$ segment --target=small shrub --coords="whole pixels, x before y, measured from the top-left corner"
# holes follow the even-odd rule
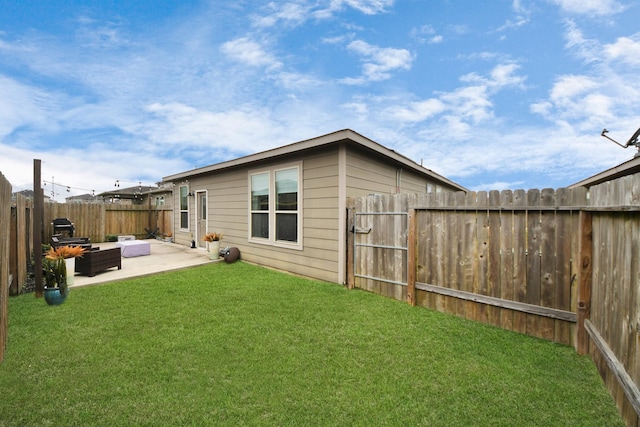
[[[116,242],[118,240],[118,236],[114,234],[108,234],[106,237],[106,241],[109,242]]]

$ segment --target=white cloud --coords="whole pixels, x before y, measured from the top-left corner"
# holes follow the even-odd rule
[[[184,104],[174,102],[166,104],[154,103],[146,108],[156,119],[144,124],[137,132],[146,136],[152,145],[159,144],[165,146],[165,150],[170,150],[180,146],[190,150],[206,148],[225,148],[235,153],[243,153],[258,151],[262,148],[270,147],[272,142],[268,140],[263,142],[256,140],[255,135],[273,135],[278,132],[278,128],[271,118],[269,112],[261,110],[248,106],[243,109],[231,109],[221,112],[202,111]],[[228,145],[233,141],[233,146]]]
[[[568,74],[558,76],[549,91],[548,98],[531,104],[531,111],[540,115],[553,122],[571,121],[576,128],[583,129],[609,126],[612,120],[625,124],[633,114],[635,100],[640,94],[640,90],[637,85],[636,69],[632,68],[640,65],[640,44],[638,33],[628,37],[620,37],[613,43],[604,45],[596,40],[585,37],[582,30],[572,21],[567,21],[566,39],[568,40],[566,47],[587,63],[582,74]]]
[[[5,138],[9,135],[16,129],[20,127],[38,124],[50,129],[51,125],[49,117],[48,107],[52,102],[51,97],[44,91],[28,86],[9,78],[0,75],[0,136]]]
[[[421,26],[412,28],[410,35],[421,43],[437,44],[442,42],[444,39],[442,35],[437,34],[436,30],[430,25],[423,25]]]
[[[423,25],[421,26],[412,28],[411,32],[411,36],[416,37],[424,36],[425,35],[430,36],[436,34],[436,31],[432,25]]]
[[[415,123],[425,121],[439,115],[444,115],[444,119],[448,122],[451,129],[455,132],[461,134],[468,132],[470,124],[478,124],[493,117],[493,103],[491,98],[495,93],[508,87],[522,88],[524,77],[517,75],[518,65],[513,63],[497,64],[489,73],[487,77],[472,73],[462,76],[459,81],[468,84],[448,92],[440,92],[437,98],[431,98],[420,101],[411,102],[404,106],[393,106],[385,109],[385,116],[391,117],[402,122],[411,122]]]
[[[291,72],[280,72],[274,77],[282,87],[289,90],[298,91],[316,88],[324,85],[324,82],[307,74]]]
[[[368,104],[364,102],[352,102],[346,103],[341,105],[341,108],[350,113],[365,118],[369,113]]]
[[[565,47],[569,49],[574,49],[578,57],[582,58],[587,63],[600,61],[601,45],[595,40],[585,38],[582,31],[577,26],[574,21],[566,20],[565,23],[567,30],[565,36],[567,42]]]
[[[11,183],[13,191],[19,191],[25,189],[33,189],[33,159],[41,159],[42,179],[49,182],[53,180],[63,187],[70,186],[69,194],[56,185],[54,190],[57,194],[56,201],[62,202],[65,197],[88,193],[93,190],[97,193],[113,188],[115,179],[130,181],[142,181],[146,184],[152,184],[160,180],[158,170],[176,172],[193,167],[176,158],[163,158],[150,153],[141,158],[140,154],[130,150],[115,150],[107,146],[88,146],[81,150],[63,147],[47,152],[15,147],[0,143],[0,149],[3,154],[1,165],[1,172]],[[51,183],[45,189],[45,194],[50,196]],[[67,167],[73,163],[74,168]]]
[[[278,25],[291,25],[295,26],[305,22],[309,15],[309,8],[302,4],[290,2],[281,3],[271,2],[266,6],[267,12],[265,15],[261,16],[256,15],[252,17],[253,25],[257,27],[266,28]]]
[[[630,37],[621,37],[617,39],[615,43],[604,45],[604,52],[609,60],[613,60],[621,62],[623,64],[630,65],[636,67],[640,66],[640,33],[637,33]]]
[[[525,79],[523,76],[516,75],[516,71],[520,69],[519,65],[515,63],[507,63],[505,64],[498,64],[491,70],[490,75],[491,79],[487,80],[487,84],[492,87],[501,88],[509,86],[522,87],[524,83]]]
[[[450,31],[457,35],[462,35],[467,34],[470,30],[468,26],[463,24],[456,24],[452,25],[449,25],[448,27]]]
[[[524,182],[515,180],[517,181],[506,182],[504,181],[496,181],[489,183],[481,184],[477,186],[474,186],[473,191],[490,191],[495,190],[500,191],[504,190],[517,189],[521,188]]]
[[[616,14],[622,12],[625,8],[621,3],[615,0],[550,0],[550,2],[557,5],[565,11],[570,13],[597,16],[603,16]]]
[[[343,35],[331,37],[328,37],[322,38],[322,42],[328,44],[337,44],[345,42],[345,40],[349,40],[353,38],[352,34],[348,35]]]
[[[448,110],[458,119],[477,124],[492,117],[493,116],[492,109],[493,105],[489,97],[486,86],[481,85],[473,86],[463,87],[451,92],[440,95],[440,99],[448,105]]]
[[[431,122],[432,126],[423,130],[412,138],[411,143],[403,146],[401,152],[411,158],[422,160],[425,166],[452,179],[457,180],[473,177],[477,184],[467,186],[474,190],[489,190],[509,188],[513,189],[522,188],[523,178],[529,175],[543,175],[563,181],[566,186],[587,176],[585,171],[600,167],[619,163],[625,154],[614,148],[614,143],[610,147],[599,137],[599,133],[578,132],[565,122],[545,128],[521,127],[514,129],[502,126],[500,122],[495,122],[493,127],[482,126],[474,127],[466,133],[460,133],[451,129],[451,123],[443,123],[439,120]],[[397,141],[406,140],[407,136],[397,135]],[[558,164],[572,165],[571,167],[557,168]],[[599,152],[598,159],[594,158],[593,152]]]
[[[395,0],[331,0],[333,7],[339,7],[343,4],[353,8],[363,13],[368,15],[372,15],[376,14],[383,13],[390,7],[394,4]]]
[[[577,124],[582,123],[601,123],[613,116],[612,112],[614,104],[613,99],[603,93],[602,83],[591,77],[584,75],[565,75],[559,77],[550,90],[548,100],[538,102],[531,105],[531,111],[542,115],[549,120],[556,122],[570,120]]]
[[[556,104],[562,104],[570,102],[577,97],[582,94],[599,86],[598,83],[590,77],[582,75],[566,75],[560,77],[555,83],[550,93],[551,100]]]
[[[407,107],[399,106],[395,106],[388,109],[389,116],[402,122],[421,122],[441,113],[446,110],[447,106],[444,102],[439,99],[431,99],[415,102],[411,102]]]
[[[500,88],[508,86],[514,86],[521,87],[524,83],[525,77],[514,74],[521,67],[517,64],[512,62],[511,63],[499,64],[494,67],[490,72],[488,77],[484,77],[476,73],[470,73],[465,75],[460,78],[461,81],[471,83],[475,83],[491,87]]]
[[[258,67],[279,68],[282,64],[274,57],[265,51],[261,45],[247,37],[242,37],[224,43],[221,48],[222,52],[234,60],[251,66]]]
[[[517,13],[524,14],[528,14],[529,12],[529,10],[524,6],[523,6],[521,1],[519,0],[514,0],[512,4],[512,9]]]
[[[333,17],[337,13],[348,7],[352,8],[366,15],[373,15],[385,13],[393,6],[395,0],[328,0],[329,5],[325,7],[320,7],[312,12],[310,15],[318,19],[328,19]]]
[[[356,79],[344,79],[343,83],[362,83],[370,81],[380,81],[388,79],[392,76],[391,72],[398,70],[410,70],[414,56],[406,49],[384,48],[372,45],[360,40],[354,40],[347,46],[348,50],[356,53],[363,57],[362,76]]]
[[[513,20],[508,19],[502,26],[495,30],[495,31],[500,32],[507,30],[509,30],[516,29],[525,25],[529,23],[529,18],[521,16],[518,16]]]
[[[549,99],[532,104],[531,111],[539,114],[551,121],[570,120],[578,127],[587,128],[593,128],[593,126],[602,126],[616,117],[620,120],[633,115],[633,98],[639,94],[638,89],[633,86],[633,82],[626,82],[618,77],[607,75],[598,76],[574,75],[566,75],[558,78],[549,93]]]
[[[129,43],[127,36],[123,31],[123,23],[119,22],[104,22],[95,20],[85,16],[80,16],[77,21],[82,25],[77,30],[75,35],[81,45],[94,49],[119,47]]]

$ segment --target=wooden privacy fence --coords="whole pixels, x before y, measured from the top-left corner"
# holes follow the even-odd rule
[[[537,337],[574,346],[579,353],[590,353],[627,423],[637,426],[640,406],[640,297],[640,173],[590,188],[529,190],[453,193],[376,195],[350,200],[348,214],[349,230],[348,285],[419,305]]]
[[[139,205],[128,205],[112,204],[46,203],[44,209],[44,242],[48,242],[52,233],[52,221],[56,218],[67,218],[75,224],[75,236],[89,237],[92,242],[104,242],[107,235],[133,235],[140,239],[145,238],[148,234],[147,229],[154,230],[158,228],[159,232],[164,233],[172,231],[172,210],[167,208],[158,208]]]
[[[107,235],[133,235],[140,239],[146,238],[149,234],[146,230],[153,230],[157,228],[159,233],[167,233],[172,231],[172,209],[159,208],[135,205],[99,204],[87,204],[69,203],[65,204],[45,203],[43,209],[43,243],[48,243],[53,233],[52,224],[53,219],[64,217],[69,219],[75,224],[75,231],[74,236],[87,237],[94,243],[105,242]],[[10,294],[14,295],[19,294],[27,279],[27,265],[33,252],[32,236],[33,232],[34,210],[33,203],[23,196],[17,195],[15,205],[11,207],[10,194],[5,206],[12,209],[6,229],[11,231],[8,241],[8,270],[13,280],[10,283]]]
[[[466,193],[443,193],[418,200],[415,208],[416,252],[415,303],[530,335],[566,344],[572,344],[572,333],[576,320],[577,293],[576,288],[577,270],[571,261],[578,258],[578,242],[571,237],[579,235],[579,216],[575,207],[584,205],[586,191],[542,190]]]
[[[10,206],[12,187],[6,178],[0,172],[0,362],[4,361],[4,355],[7,342],[8,320],[9,274],[9,249],[10,233],[11,211]]]
[[[31,200],[17,193],[14,207],[9,203],[11,207],[10,237],[9,244],[9,271],[12,278],[10,282],[10,295],[17,295],[22,285],[26,283],[28,276],[28,271],[27,266],[30,261],[33,245],[32,237],[33,233],[33,204]]]
[[[586,189],[547,190],[437,193],[418,195],[403,194],[384,196],[379,195],[357,200],[353,214],[354,247],[353,286],[507,329],[566,344],[572,344],[575,333],[578,277],[579,271],[573,260],[578,258],[578,239],[572,238],[579,234],[579,211],[586,201]],[[397,212],[407,212],[405,219]]]
[[[589,202],[589,214],[592,218],[592,244],[593,252],[592,263],[591,304],[585,320],[585,326],[590,339],[589,351],[610,393],[615,400],[627,425],[638,426],[640,410],[640,392],[637,387],[640,382],[640,174],[627,176],[591,187]]]

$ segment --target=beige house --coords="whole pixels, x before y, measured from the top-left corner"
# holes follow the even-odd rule
[[[220,232],[225,234],[220,246],[238,247],[242,258],[247,261],[327,281],[342,283],[346,282],[347,199],[375,193],[383,194],[400,192],[417,193],[466,190],[459,185],[421,166],[407,158],[349,129],[329,134],[240,158],[163,177],[163,183],[173,183],[174,229],[173,234],[175,243],[206,248],[202,237],[208,232]]]

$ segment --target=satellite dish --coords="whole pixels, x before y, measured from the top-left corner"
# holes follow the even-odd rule
[[[640,156],[640,127],[631,137],[626,143],[627,144],[622,144],[618,142],[606,135],[609,131],[606,129],[602,129],[601,136],[606,138],[623,148],[627,148],[631,146],[635,146],[638,150],[634,157]]]

